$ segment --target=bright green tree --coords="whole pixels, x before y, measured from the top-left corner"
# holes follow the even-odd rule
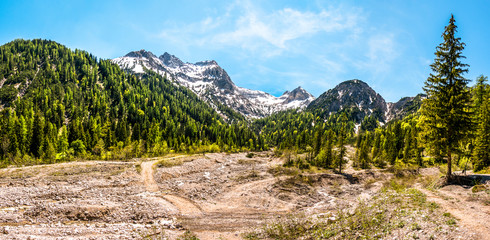
[[[348,120],[346,115],[344,111],[340,117],[340,129],[338,135],[338,155],[336,159],[335,160],[335,164],[338,168],[339,173],[342,173],[342,170],[343,166],[346,162],[344,158],[346,154],[346,146],[345,148],[347,133],[347,122]]]
[[[477,119],[477,123],[474,154],[473,154],[475,166],[475,170],[480,170],[484,167],[490,165],[490,107],[488,87],[485,83],[487,81],[487,77],[480,76],[477,80],[476,88],[475,101],[476,113]]]
[[[431,66],[433,73],[432,72],[426,81],[424,89],[428,97],[422,103],[422,119],[428,135],[429,146],[435,148],[438,144],[441,148],[442,153],[447,159],[447,174],[449,179],[451,176],[452,155],[458,148],[458,143],[465,138],[468,131],[471,127],[471,113],[469,109],[471,100],[468,85],[469,80],[465,79],[462,75],[468,71],[467,64],[461,63],[460,59],[465,58],[462,54],[465,45],[460,38],[454,37],[457,31],[454,16],[452,16],[442,35],[444,42],[439,45],[435,53],[436,57],[434,62]]]

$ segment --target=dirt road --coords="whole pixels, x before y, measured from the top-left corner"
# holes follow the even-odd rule
[[[143,182],[148,192],[154,192],[158,193],[157,196],[161,197],[163,204],[171,204],[175,206],[178,210],[180,214],[188,216],[197,216],[201,214],[201,210],[199,206],[192,202],[187,199],[177,196],[168,194],[164,194],[160,191],[157,183],[154,178],[154,171],[155,165],[163,159],[148,161],[141,163],[141,173]],[[179,156],[173,157],[167,159],[176,159],[186,157],[184,156]]]
[[[158,190],[158,186],[155,180],[154,179],[153,174],[154,170],[153,169],[154,165],[158,162],[158,160],[155,160],[151,161],[141,162],[141,171],[142,179],[147,191],[152,192],[157,192]]]

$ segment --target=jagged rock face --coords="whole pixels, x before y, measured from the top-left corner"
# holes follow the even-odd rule
[[[170,54],[166,52],[158,58],[161,60],[162,60],[163,64],[172,68],[176,68],[184,65],[184,63],[179,59],[173,55],[170,55]]]
[[[354,122],[360,122],[367,116],[374,114],[377,119],[383,122],[385,121],[384,114],[387,110],[387,105],[383,97],[377,93],[363,81],[355,79],[343,82],[338,85],[334,88],[329,90],[321,95],[308,106],[308,109],[319,112],[323,115],[327,116],[332,113],[338,112],[344,109],[351,109]]]
[[[290,92],[288,91],[287,90],[284,94],[283,92],[283,96],[287,96],[284,102],[286,103],[290,103],[294,101],[301,101],[311,99],[313,98],[313,96],[301,87],[299,87]]]
[[[264,117],[279,111],[295,108],[304,108],[326,117],[332,113],[349,109],[351,116],[356,123],[360,123],[365,117],[373,115],[381,122],[385,123],[393,119],[399,119],[418,110],[424,95],[419,94],[415,97],[403,98],[395,103],[388,103],[366,83],[357,79],[345,81],[324,93],[316,99],[303,88],[299,87],[291,91],[286,91],[280,98],[261,91],[245,89],[235,85],[225,70],[219,66],[216,61],[203,61],[195,63],[185,63],[173,55],[165,53],[159,57],[145,50],[135,51],[124,56],[112,60],[122,68],[137,73],[144,73],[145,68],[152,70],[162,75],[166,75],[176,83],[190,89],[216,109],[219,104],[227,106],[249,118],[257,118]]]
[[[158,74],[165,75],[177,83],[190,89],[203,99],[208,102],[217,110],[217,105],[222,104],[231,108],[249,118],[258,118],[267,116],[278,111],[294,108],[305,108],[310,102],[314,100],[313,96],[300,87],[290,92],[285,92],[281,97],[275,97],[265,92],[247,89],[236,86],[224,69],[220,67],[216,61],[205,61],[194,63],[185,63],[173,55],[166,53],[157,58],[153,53],[141,49],[140,51],[128,53],[126,56],[114,59],[113,62],[117,64],[122,68],[135,73],[144,73],[145,68],[157,72]]]
[[[424,94],[419,94],[414,97],[407,97],[401,98],[398,102],[394,103],[388,103],[388,107],[389,111],[386,117],[387,121],[395,119],[401,119],[406,116],[410,114],[412,114],[416,112],[420,109],[422,102],[422,100],[428,97]]]
[[[329,115],[343,110],[350,109],[351,116],[356,123],[360,123],[365,117],[373,115],[381,122],[385,123],[394,119],[401,119],[409,114],[415,113],[420,108],[422,100],[426,96],[420,93],[415,97],[405,97],[394,103],[386,102],[382,96],[374,91],[369,85],[360,80],[355,79],[342,82],[334,88],[329,90],[321,95],[308,106],[307,109],[313,111],[325,117]]]

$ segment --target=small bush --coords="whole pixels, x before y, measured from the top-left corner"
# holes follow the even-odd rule
[[[456,224],[456,220],[452,218],[448,220],[445,222],[449,225],[455,225]]]
[[[166,158],[157,162],[157,167],[169,167],[178,166],[183,164],[183,160],[181,158],[175,159],[177,158]]]
[[[199,240],[199,238],[193,233],[188,230],[186,232],[177,238],[177,240]]]
[[[471,188],[473,189],[471,189],[473,193],[476,193],[482,191],[484,191],[488,188],[484,185],[480,184],[481,185],[476,185]]]
[[[286,175],[295,176],[293,175],[298,175],[300,171],[296,168],[289,168],[281,166],[278,166],[270,168],[267,172],[275,176]]]

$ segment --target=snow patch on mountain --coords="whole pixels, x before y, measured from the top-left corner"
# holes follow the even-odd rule
[[[193,63],[185,63],[173,55],[166,53],[157,58],[153,53],[143,50],[135,52],[131,52],[123,57],[116,58],[111,60],[122,68],[135,73],[144,73],[145,69],[151,70],[163,76],[167,76],[171,80],[180,85],[187,87],[195,93],[202,99],[209,102],[213,107],[219,103],[230,107],[248,118],[259,118],[264,117],[279,111],[296,108],[304,108],[315,99],[312,95],[305,90],[299,87],[290,92],[286,91],[282,96],[276,97],[262,91],[248,89],[236,86],[224,69],[221,68],[215,60]]]

